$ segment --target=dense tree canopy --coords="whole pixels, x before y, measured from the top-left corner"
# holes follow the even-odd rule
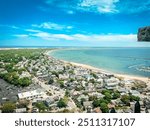
[[[30,85],[31,83],[31,79],[28,77],[20,78],[20,74],[21,75],[23,71],[27,71],[25,67],[19,68],[17,66],[18,63],[24,61],[31,59],[30,60],[38,59],[41,54],[42,53],[46,51],[46,49],[16,49],[14,50],[0,50],[0,68],[5,70],[5,73],[1,72],[0,73],[0,78],[4,79],[6,81],[11,84],[13,84],[17,86],[25,87]]]
[[[58,102],[57,105],[59,108],[62,108],[67,106],[67,104],[65,100],[61,98]]]
[[[2,112],[5,113],[13,113],[15,108],[16,108],[15,104],[10,102],[7,102],[3,104],[2,108]]]

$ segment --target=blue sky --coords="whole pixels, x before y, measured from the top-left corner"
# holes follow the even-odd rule
[[[0,0],[0,46],[119,46],[150,47],[150,43],[137,42],[137,37],[136,35],[139,27],[148,26],[150,25],[150,0]]]

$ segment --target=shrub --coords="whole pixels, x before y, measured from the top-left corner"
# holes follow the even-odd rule
[[[6,102],[6,104],[5,102],[2,108],[2,112],[5,113],[13,113],[15,108],[16,108],[15,104],[10,102]]]
[[[62,108],[67,106],[67,103],[64,101],[65,100],[61,98],[58,102],[57,105],[59,108]]]

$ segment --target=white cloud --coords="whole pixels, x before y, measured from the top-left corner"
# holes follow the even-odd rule
[[[150,0],[116,0],[45,0],[45,3],[48,5],[55,6],[64,10],[69,14],[73,14],[76,10],[81,10],[87,12],[105,13],[137,13],[141,12],[148,11],[150,10]],[[41,10],[46,11],[48,11],[48,8],[46,7],[42,7]]]
[[[80,9],[84,10],[93,11],[101,13],[114,13],[119,11],[116,9],[115,3],[119,2],[119,0],[83,0],[82,2],[77,5],[81,8]]]
[[[120,0],[46,0],[45,3],[49,5],[59,7],[57,8],[62,8],[62,10],[67,10],[65,11],[69,14],[74,14],[75,9],[76,10],[80,10],[90,12],[105,13],[115,13],[119,11],[116,8],[116,3],[120,2],[118,1]]]
[[[25,31],[29,32],[33,32],[38,33],[43,31],[40,30],[29,29],[25,29]]]
[[[75,12],[71,10],[65,11],[69,14],[74,14]]]
[[[77,34],[70,35],[64,34],[53,34],[45,32],[41,32],[34,34],[30,34],[30,35],[35,37],[39,37],[43,39],[50,40],[58,40],[62,41],[60,40],[74,41],[85,42],[90,43],[94,42],[92,43],[105,42],[133,42],[137,41],[137,36],[136,34],[122,35],[121,34],[115,35],[114,34],[102,35],[95,34],[91,35]]]
[[[54,40],[59,40],[51,36],[51,34],[44,32],[40,32],[35,34],[30,34],[30,36],[37,37],[42,39],[51,41]]]
[[[98,34],[92,35],[86,35],[80,34],[76,34],[72,36],[75,38],[73,39],[81,41],[94,42],[125,42],[129,41],[130,42],[134,41],[135,42],[137,38],[137,35],[133,34],[125,35],[119,35],[121,34],[117,35],[112,35],[114,34],[106,35],[96,35]]]
[[[31,34],[31,36],[41,37],[40,38],[48,40],[62,40],[60,39],[69,40],[73,40],[73,37],[65,34],[53,34],[45,32],[39,32],[41,33]]]
[[[14,26],[9,26],[14,29],[19,29],[19,27],[12,25]]]
[[[12,35],[19,38],[24,38],[29,36],[30,35],[22,34],[15,34],[17,35]]]
[[[70,40],[74,40],[74,38],[72,36],[64,34],[52,34],[51,36],[54,38],[59,39]]]
[[[62,25],[50,22],[45,22],[38,25],[39,24],[33,24],[32,27],[34,27],[46,29],[59,30],[68,29],[72,29],[73,27],[72,26]]]

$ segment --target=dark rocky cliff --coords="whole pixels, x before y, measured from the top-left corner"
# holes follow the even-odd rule
[[[138,33],[138,41],[149,41],[150,43],[150,26],[147,27],[139,28]]]

